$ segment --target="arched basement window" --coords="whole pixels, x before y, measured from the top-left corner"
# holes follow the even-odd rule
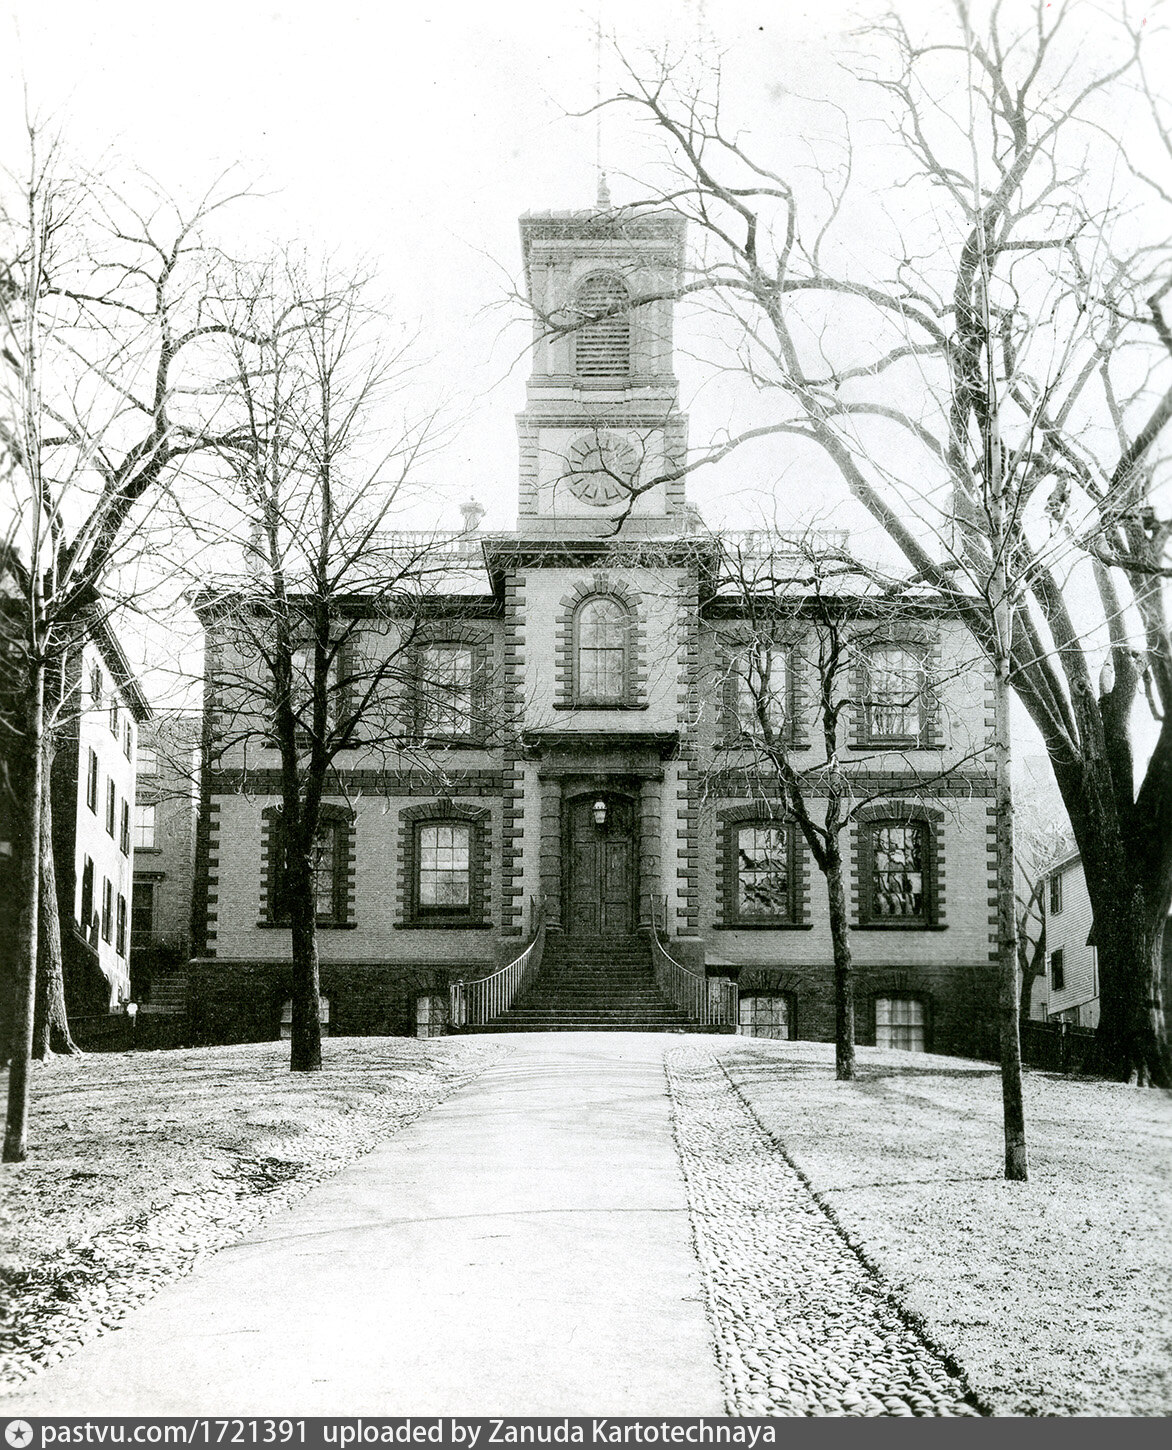
[[[630,314],[628,310],[629,298],[626,288],[618,277],[608,274],[595,274],[584,281],[577,293],[576,310],[580,316],[598,319],[584,324],[575,334],[575,368],[578,375],[586,377],[613,377],[630,375]]]

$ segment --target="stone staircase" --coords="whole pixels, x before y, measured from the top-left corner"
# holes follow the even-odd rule
[[[150,985],[149,1000],[140,1006],[140,1011],[150,1014],[169,1015],[181,1015],[187,1012],[188,981],[186,972],[180,970],[163,972],[156,971]]]
[[[667,1000],[653,976],[650,945],[645,937],[630,935],[587,939],[558,936],[547,937],[542,967],[535,981],[523,991],[508,1011],[483,1026],[467,1029],[474,1032],[599,1031],[695,1031],[687,1016]]]

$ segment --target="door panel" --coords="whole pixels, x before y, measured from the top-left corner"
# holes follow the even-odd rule
[[[571,933],[586,935],[630,933],[635,927],[635,866],[632,804],[628,798],[603,794],[580,798],[572,803],[569,814],[567,926]],[[593,804],[603,798],[607,805],[606,822],[600,828],[593,819]]]

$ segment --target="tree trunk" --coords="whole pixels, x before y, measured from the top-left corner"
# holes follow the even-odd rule
[[[50,787],[52,762],[47,751],[43,769],[43,788],[41,793],[40,926],[37,960],[37,981],[32,1055],[43,1062],[55,1053],[80,1054],[80,1050],[72,1040],[67,1017],[63,979],[63,960],[59,905],[52,836],[52,793]]]
[[[42,659],[35,658],[31,666],[26,732],[26,744],[31,762],[24,797],[25,848],[22,881],[22,908],[17,938],[16,989],[3,1162],[20,1162],[26,1160],[28,1149],[29,1072],[32,1052],[39,928],[40,866],[40,801],[44,790],[43,755],[45,666]]]
[[[1113,799],[1103,793],[1104,784],[1093,765],[1082,766],[1077,790],[1059,777],[1072,822],[1094,920],[1094,938],[1099,960],[1100,1019],[1095,1044],[1095,1068],[1106,1076],[1124,1082],[1134,1079],[1161,1088],[1172,1088],[1172,1066],[1166,1037],[1163,995],[1162,943],[1168,912],[1168,889],[1144,889],[1147,864],[1127,848]]]
[[[853,961],[850,939],[850,929],[841,858],[833,847],[826,871],[826,881],[834,965],[835,993],[835,1051],[836,1079],[842,1081],[853,1080],[855,1075],[855,1027]]]
[[[290,1071],[308,1072],[320,1070],[322,1066],[321,1042],[319,965],[316,932],[316,903],[313,880],[306,853],[290,850],[288,863],[289,871],[292,962],[292,1009]]]

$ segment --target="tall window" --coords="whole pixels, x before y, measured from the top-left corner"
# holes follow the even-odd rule
[[[874,741],[918,741],[924,726],[926,673],[924,659],[912,650],[897,646],[883,646],[868,651],[866,662],[867,697],[866,702],[866,725],[868,737]]]
[[[737,726],[742,733],[757,737],[764,735],[763,720],[771,734],[780,733],[784,727],[788,712],[788,662],[786,649],[778,645],[757,641],[743,648],[734,658],[735,709]]]
[[[788,920],[793,913],[787,832],[784,826],[774,824],[748,823],[736,827],[735,854],[735,893],[734,910],[737,921]]]
[[[117,810],[116,789],[114,780],[110,777],[107,782],[106,805],[106,831],[113,839],[116,831]]]
[[[916,998],[894,996],[876,998],[876,1046],[921,1052],[926,1051],[925,1028],[925,1011],[923,1002]]]
[[[1065,990],[1064,949],[1057,949],[1051,954],[1050,962],[1051,987],[1056,992]]]
[[[152,748],[140,747],[137,758],[136,767],[138,776],[152,776],[156,774],[158,769],[156,751]]]
[[[624,604],[611,596],[596,596],[580,605],[575,617],[576,703],[594,705],[617,705],[625,702],[627,687],[627,657],[629,642],[629,616]]]
[[[864,826],[869,870],[869,899],[865,913],[872,921],[915,922],[927,923],[931,914],[926,869],[929,827],[922,821],[877,821]]]
[[[123,855],[129,856],[131,847],[130,836],[130,808],[129,803],[124,801],[122,805],[120,839],[120,848]]]
[[[455,642],[435,642],[425,646],[418,655],[418,692],[417,728],[419,734],[445,737],[466,737],[474,733],[474,696],[475,654],[471,645]]]
[[[109,721],[110,729],[116,740],[118,739],[120,731],[120,709],[118,700],[115,694],[111,699],[110,706]]]
[[[576,309],[578,316],[595,319],[583,324],[574,335],[576,373],[585,377],[606,377],[625,376],[630,373],[631,327],[628,290],[617,276],[597,274],[586,279],[577,292]]]
[[[472,826],[466,821],[421,822],[417,828],[417,902],[420,913],[437,912],[457,913],[470,911],[472,904],[471,849]]]
[[[131,945],[147,945],[152,941],[154,929],[154,900],[155,890],[154,883],[135,881],[132,886],[131,909]]]
[[[100,666],[93,665],[90,672],[90,693],[92,705],[96,709],[101,709],[103,705],[104,693],[102,672]]]
[[[1061,872],[1056,872],[1050,877],[1049,888],[1049,914],[1053,916],[1061,913],[1063,909],[1063,880]]]
[[[316,921],[319,926],[336,926],[344,924],[347,918],[348,856],[346,845],[350,823],[347,816],[326,814],[320,822],[312,849],[311,862],[312,884]],[[291,915],[285,842],[280,814],[271,815],[269,852],[270,899],[269,906],[270,920],[279,924],[288,924]]]
[[[86,795],[87,805],[90,810],[96,814],[98,806],[99,776],[98,756],[92,747],[88,750],[88,761]]]
[[[123,747],[124,753],[127,759],[131,759],[133,751],[133,728],[130,719],[128,718],[124,721],[123,728]]]
[[[119,956],[125,957],[127,953],[127,905],[126,898],[120,893],[117,898],[116,943],[116,951]]]
[[[83,866],[80,909],[80,923],[84,935],[88,938],[91,934],[94,911],[95,871],[93,859],[85,856]]]
[[[135,805],[135,831],[134,844],[136,850],[153,849],[155,845],[156,825],[156,805]]]
[[[101,922],[101,935],[103,940],[108,943],[112,942],[113,930],[113,887],[111,881],[107,878],[103,879]]]

